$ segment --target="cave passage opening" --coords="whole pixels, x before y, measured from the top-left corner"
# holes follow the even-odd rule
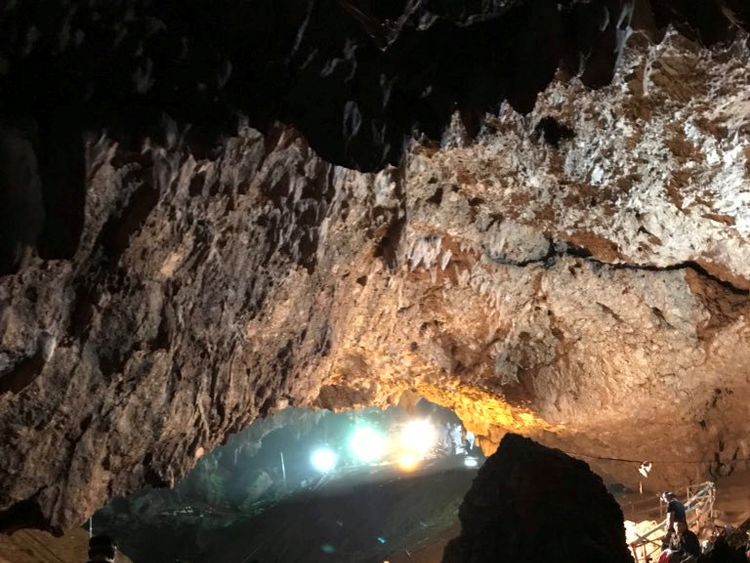
[[[199,460],[193,470],[172,489],[146,489],[128,497],[115,498],[93,516],[93,533],[115,537],[122,552],[138,563],[158,561],[202,562],[398,560],[422,546],[455,534],[458,523],[458,507],[485,458],[474,435],[466,430],[454,412],[423,399],[407,405],[336,412],[289,407],[254,423]]]

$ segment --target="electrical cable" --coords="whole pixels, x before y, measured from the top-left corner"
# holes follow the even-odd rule
[[[677,465],[678,464],[691,465],[710,464],[718,461],[722,463],[735,462],[750,462],[750,458],[734,458],[725,462],[716,459],[695,461],[687,460],[661,460],[655,459],[641,460],[637,460],[603,456],[598,456],[562,450],[560,450],[570,456],[605,461],[610,461],[626,463],[634,463],[639,464],[644,462],[642,461],[651,461],[652,463],[669,464]]]

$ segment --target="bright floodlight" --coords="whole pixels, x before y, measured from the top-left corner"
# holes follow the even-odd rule
[[[429,421],[422,419],[412,420],[403,427],[401,435],[401,442],[404,449],[420,457],[425,455],[436,445],[438,436],[435,428]]]
[[[419,467],[420,458],[413,454],[409,453],[405,453],[398,458],[397,463],[399,469],[405,472],[411,472],[415,470]]]
[[[383,457],[386,449],[386,441],[383,435],[373,428],[366,426],[360,426],[355,429],[351,437],[349,444],[352,453],[361,463],[369,463],[377,461]]]
[[[469,468],[474,468],[478,466],[478,460],[474,457],[465,457],[464,460],[464,465]]]
[[[320,447],[312,452],[310,458],[310,462],[315,470],[321,473],[327,473],[331,471],[335,468],[337,461],[337,456],[334,451],[327,447]]]

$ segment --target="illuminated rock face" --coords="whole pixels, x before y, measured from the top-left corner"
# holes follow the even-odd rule
[[[680,485],[714,471],[742,470],[750,453],[746,404],[750,394],[749,253],[750,110],[747,48],[738,44],[724,50],[704,51],[674,35],[657,47],[641,46],[635,38],[612,85],[593,92],[576,83],[552,83],[526,118],[504,106],[471,144],[457,122],[447,133],[443,148],[415,144],[401,166],[370,175],[323,162],[291,129],[276,128],[263,135],[245,127],[216,154],[195,156],[171,134],[167,145],[133,152],[104,138],[88,143],[82,237],[70,259],[45,260],[29,255],[16,274],[0,277],[0,509],[63,527],[79,523],[112,495],[124,494],[145,483],[172,484],[203,454],[256,417],[292,404],[342,408],[393,403],[408,389],[455,409],[489,450],[511,429],[579,454],[635,460],[631,463],[585,460],[608,477],[637,485],[637,462],[652,460],[655,467],[645,486]]]
[[[91,146],[85,234],[73,260],[45,262],[32,257],[19,274],[1,279],[3,297],[0,418],[4,438],[0,473],[2,508],[29,499],[25,506],[38,504],[55,525],[73,525],[110,497],[146,484],[172,484],[204,453],[260,415],[293,404],[311,404],[330,365],[337,294],[347,267],[381,219],[372,216],[375,198],[388,182],[388,172],[377,179],[334,167],[318,159],[294,132],[280,129],[272,139],[245,128],[214,161],[197,161],[180,147],[148,151],[127,165],[117,165],[118,149],[104,140]]]
[[[658,47],[628,53],[613,85],[594,93],[575,85],[554,84],[539,98],[534,115],[524,119],[509,111],[490,121],[477,143],[434,150],[419,146],[412,152],[404,173],[406,221],[399,239],[395,272],[379,266],[375,275],[366,257],[355,277],[367,276],[367,285],[355,289],[331,374],[350,394],[331,396],[367,403],[400,385],[412,385],[429,398],[454,407],[492,450],[508,428],[536,435],[545,442],[580,454],[633,460],[636,464],[584,458],[597,469],[628,484],[638,484],[637,461],[655,461],[645,487],[673,486],[743,466],[750,453],[748,419],[743,414],[748,396],[750,274],[749,219],[750,140],[744,131],[750,122],[746,47],[708,53],[674,35]],[[542,118],[570,132],[555,145],[547,142]],[[682,71],[702,85],[686,89]],[[730,94],[719,103],[715,101],[718,90]],[[725,86],[727,77],[741,89]]]

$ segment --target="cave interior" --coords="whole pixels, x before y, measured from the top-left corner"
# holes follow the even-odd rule
[[[688,526],[705,545],[694,561],[748,561],[750,491],[750,1],[734,0],[188,0],[179,3],[151,0],[10,0],[0,10],[0,562],[148,561],[254,563],[273,561],[491,562],[656,562],[662,547],[667,490],[687,504]]]

